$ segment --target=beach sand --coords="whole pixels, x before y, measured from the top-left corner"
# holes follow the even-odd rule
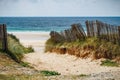
[[[25,54],[24,57],[23,61],[25,62],[29,62],[31,66],[33,66],[35,69],[40,70],[45,70],[56,71],[62,74],[63,75],[72,75],[89,74],[98,74],[104,72],[109,72],[120,71],[120,67],[110,67],[100,66],[101,61],[100,60],[96,60],[92,61],[92,60],[88,58],[89,59],[81,59],[74,56],[69,55],[67,54],[63,55],[52,53],[44,53],[44,49],[46,40],[50,37],[49,34],[50,33],[40,32],[13,32],[12,34],[16,35],[17,37],[18,38],[19,38],[21,43],[25,46],[32,46],[34,48],[35,52],[33,53]]]

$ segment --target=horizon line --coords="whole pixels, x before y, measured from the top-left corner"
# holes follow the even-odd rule
[[[120,16],[0,16],[1,17],[120,17]]]

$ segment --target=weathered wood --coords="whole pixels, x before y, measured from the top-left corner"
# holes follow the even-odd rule
[[[71,41],[75,41],[77,39],[75,39],[73,34],[72,33],[71,29],[67,29],[69,30],[69,34],[71,39]]]
[[[108,28],[107,24],[105,24],[106,28],[106,40],[109,41],[109,35]]]
[[[90,36],[90,32],[89,21],[88,20],[84,23],[86,23],[87,35],[89,38]]]
[[[5,24],[1,24],[0,27],[0,41],[2,45],[1,47],[3,48],[0,48],[4,51],[7,51],[8,49],[7,37],[7,33],[6,26]]]
[[[84,30],[81,25],[82,24],[75,24],[71,25],[72,27],[71,26],[72,33],[75,34],[73,35],[77,37],[77,39],[85,39],[86,36]]]
[[[50,32],[51,39],[55,41],[56,42],[61,42],[65,39],[57,32],[53,31]]]
[[[3,40],[4,40],[3,43],[4,43],[3,46],[3,50],[6,51],[8,50],[8,46],[7,39],[7,31],[6,26],[7,25],[3,24],[3,37],[4,35]]]
[[[96,20],[97,32],[97,37],[101,36],[100,35],[101,28],[100,27],[100,23]]]
[[[2,32],[4,32],[2,30],[2,26],[4,25],[0,24],[0,48],[2,51],[2,46],[3,36]]]
[[[59,33],[54,31],[51,31],[50,36],[52,37],[50,38],[57,42],[61,42],[64,41],[69,42],[74,41],[80,39],[78,40],[83,39],[85,39],[86,35],[82,26],[80,25],[82,24],[75,24],[71,25],[71,28],[63,31]]]
[[[66,36],[66,41],[70,42],[71,40],[71,39],[70,35],[69,30],[66,30],[64,31]]]
[[[120,38],[120,29],[117,29],[119,28],[113,25],[110,25],[97,20],[95,21],[86,21],[85,24],[86,22],[87,36],[90,37],[99,37],[97,38],[102,39],[113,42],[114,43],[119,43],[120,41],[119,42]]]
[[[120,26],[118,26],[118,33],[120,39]]]
[[[118,26],[118,37],[119,41],[118,39],[120,45],[120,26]]]

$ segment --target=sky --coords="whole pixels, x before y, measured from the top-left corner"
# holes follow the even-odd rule
[[[49,16],[120,16],[120,0],[0,0],[0,16],[4,16],[2,17],[9,16],[7,17],[12,16],[19,16],[17,17],[24,16],[44,16],[42,17]]]

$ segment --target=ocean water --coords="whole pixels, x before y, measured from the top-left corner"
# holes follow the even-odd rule
[[[114,25],[120,25],[120,17],[0,17],[0,24],[7,24],[7,31],[10,32],[21,32],[25,31],[29,32],[33,31],[34,32],[48,32],[53,30],[55,31],[59,31],[70,28],[71,26],[71,24],[77,23],[81,23],[85,30],[86,26],[85,28],[85,21],[88,20],[99,20],[106,23]]]

